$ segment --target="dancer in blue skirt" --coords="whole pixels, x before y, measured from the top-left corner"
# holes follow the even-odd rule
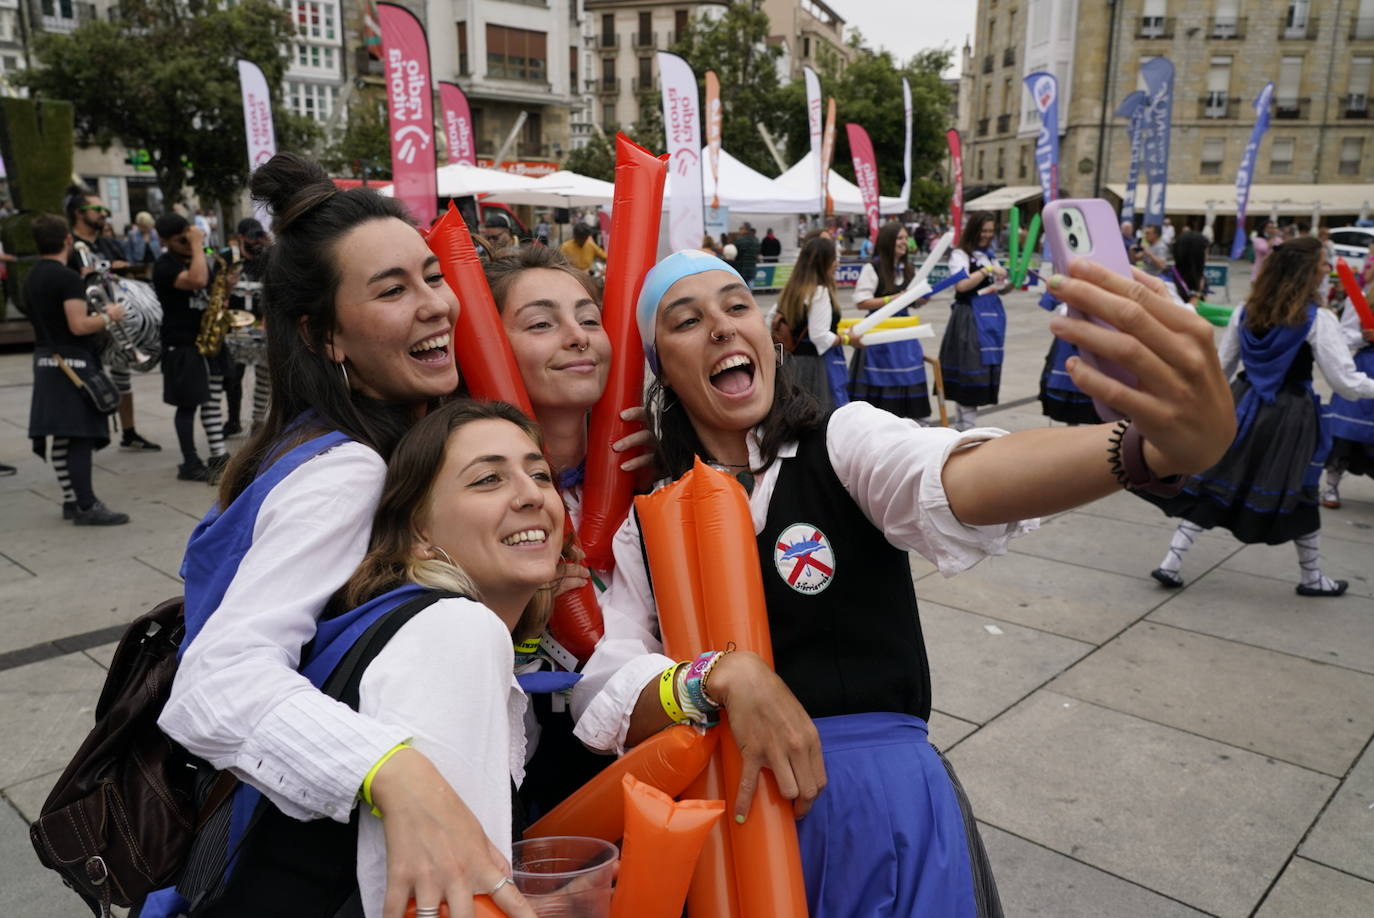
[[[1337,393],[1332,397],[1327,416],[1333,442],[1326,466],[1326,482],[1321,497],[1321,506],[1336,510],[1341,506],[1339,488],[1342,477],[1347,473],[1374,477],[1374,399],[1351,400]],[[1367,375],[1374,376],[1374,330],[1362,328],[1355,307],[1347,300],[1344,304],[1340,323],[1343,338],[1351,351],[1356,368]],[[1374,294],[1374,284],[1369,291]]]
[[[1008,273],[996,260],[992,248],[996,230],[996,218],[991,212],[977,211],[968,217],[957,247],[948,255],[951,275],[963,270],[969,277],[955,284],[955,299],[939,352],[946,398],[956,403],[955,429],[967,430],[977,426],[977,407],[997,404],[1000,384],[1006,323],[1005,311],[998,292]]]
[[[848,403],[848,374],[843,353],[843,336],[837,333],[841,316],[834,277],[838,253],[834,241],[824,236],[815,236],[802,246],[795,266],[778,300],[774,338],[782,342],[789,353],[794,379],[801,387],[815,396],[824,411]],[[778,331],[785,327],[786,335]]]
[[[924,354],[920,341],[914,340],[857,348],[850,366],[850,399],[871,403],[898,416],[921,420],[929,417],[931,410],[924,364]],[[915,275],[910,262],[907,231],[901,223],[889,222],[880,229],[877,241],[877,257],[864,266],[854,289],[853,304],[867,313],[879,308],[904,291]],[[897,312],[899,316],[911,315],[911,306]]]

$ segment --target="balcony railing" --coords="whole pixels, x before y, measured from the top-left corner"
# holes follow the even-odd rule
[[[596,37],[596,47],[607,49],[618,48],[620,43],[620,35],[617,33],[607,33],[601,32]]]
[[[655,92],[659,91],[660,87],[656,78],[645,80],[641,78],[634,78],[632,81],[632,91],[635,93],[642,93]]]
[[[1135,38],[1140,39],[1169,39],[1173,38],[1175,21],[1173,17],[1143,16],[1138,20]]]
[[[990,119],[985,117],[978,120],[977,127],[977,136],[982,137],[987,135],[989,126]]]
[[[1208,20],[1208,29],[1207,34],[1209,38],[1220,40],[1245,39],[1247,19],[1234,17],[1217,18],[1213,17]]]
[[[1278,119],[1293,120],[1306,120],[1309,116],[1311,98],[1302,98],[1298,99],[1276,99],[1274,117]]]
[[[603,95],[612,94],[618,94],[620,90],[620,79],[610,76],[600,78],[596,85],[596,92]]]
[[[1002,56],[1002,67],[1014,66],[1016,57],[1014,48],[1010,47],[1004,49]]]
[[[1365,17],[1355,16],[1352,21],[1351,29],[1349,35],[1350,40],[1374,40],[1374,17]]]
[[[994,55],[989,54],[984,56],[982,63],[982,73],[989,74],[993,72],[994,66]]]
[[[1317,36],[1319,17],[1309,17],[1304,21],[1293,22],[1285,17],[1280,20],[1278,34],[1279,40],[1314,40]]]
[[[1369,101],[1367,94],[1356,94],[1352,93],[1341,97],[1342,116],[1347,119],[1365,119],[1370,117]]]
[[[997,117],[996,129],[998,134],[1004,134],[1009,132],[1011,115],[1009,114],[1002,114]]]
[[[636,32],[633,37],[634,41],[634,47],[638,49],[652,48],[657,45],[657,32]]]
[[[1224,119],[1237,117],[1240,100],[1239,96],[1230,96],[1220,93],[1210,93],[1199,97],[1199,111],[1198,118],[1203,119]]]

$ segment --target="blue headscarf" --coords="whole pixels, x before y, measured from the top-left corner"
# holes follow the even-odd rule
[[[636,310],[638,326],[645,355],[655,375],[661,373],[655,341],[657,311],[664,296],[675,283],[685,277],[716,270],[728,272],[744,283],[742,276],[730,265],[713,254],[700,250],[683,250],[670,255],[651,269],[646,276],[641,291]]]

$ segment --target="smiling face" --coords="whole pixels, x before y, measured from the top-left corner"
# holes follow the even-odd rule
[[[732,273],[717,270],[686,276],[671,286],[660,301],[655,333],[662,381],[676,393],[706,447],[717,452],[715,458],[725,460],[720,451],[721,437],[732,441],[762,421],[773,403],[776,364],[772,340],[762,313],[746,286]]]
[[[563,506],[555,490],[551,471],[538,446],[523,430],[507,420],[485,419],[469,422],[449,436],[442,466],[431,489],[428,503],[417,523],[416,557],[442,556],[432,548],[437,546],[474,581],[485,604],[513,626],[537,589],[555,578],[562,546]]]
[[[978,247],[985,250],[992,242],[995,235],[995,221],[988,220],[983,223],[980,229]]]
[[[535,414],[541,415],[552,409],[587,410],[599,400],[605,388],[611,361],[611,343],[602,325],[600,309],[583,285],[564,270],[531,269],[521,272],[510,285],[501,303],[502,319]]]
[[[895,239],[894,246],[894,258],[899,261],[909,253],[909,236],[904,227],[898,233]]]
[[[327,350],[331,362],[346,362],[351,386],[366,396],[403,404],[417,403],[453,392],[459,380],[452,348],[452,335],[460,305],[441,274],[437,259],[414,228],[397,218],[369,220],[353,229],[336,244],[333,254],[341,274],[336,299],[336,323]]]

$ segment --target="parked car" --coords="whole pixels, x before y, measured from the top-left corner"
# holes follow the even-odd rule
[[[1362,270],[1369,255],[1370,247],[1374,245],[1374,227],[1349,226],[1331,229],[1330,233],[1336,256],[1344,259],[1357,274]]]

